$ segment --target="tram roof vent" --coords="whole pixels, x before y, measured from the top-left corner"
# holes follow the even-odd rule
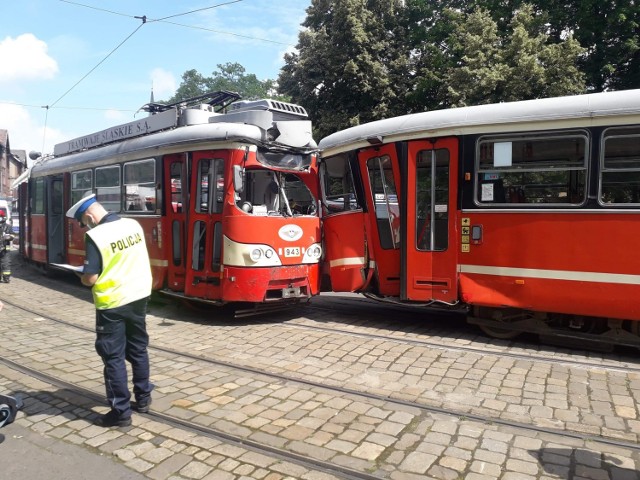
[[[272,112],[274,121],[289,120],[298,120],[309,117],[306,111],[302,106],[280,101],[268,99],[260,99],[262,100],[246,101],[237,101],[229,106],[229,113],[234,113],[248,111],[268,111]]]

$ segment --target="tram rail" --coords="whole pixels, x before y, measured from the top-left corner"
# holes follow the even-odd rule
[[[413,401],[389,395],[384,395],[330,383],[329,381],[322,382],[296,376],[279,373],[266,368],[257,368],[242,364],[216,359],[203,355],[198,355],[155,344],[151,344],[149,350],[166,354],[168,358],[182,357],[203,363],[210,366],[215,366],[281,381],[289,384],[293,383],[307,387],[322,389],[334,394],[349,395],[363,399],[388,403],[403,407],[415,408],[426,414],[444,415],[463,420],[469,420],[488,425],[492,424],[524,431],[545,434],[618,447],[640,452],[640,443],[620,439],[613,436],[607,437],[561,428],[547,427],[471,411],[440,407],[422,402]],[[51,316],[30,308],[23,307],[11,300],[4,303],[36,315],[42,318],[71,328],[93,333],[93,329]],[[561,360],[512,354],[492,351],[487,353],[529,361],[542,361],[559,364],[568,364],[566,359]],[[370,335],[315,327],[295,325],[287,323],[286,327],[303,328],[367,338],[380,338],[380,335]],[[51,383],[55,378],[28,367],[20,366],[15,362],[9,362],[0,354],[0,361],[8,365],[11,363],[16,369],[20,368],[26,373],[36,376],[51,377],[47,382]],[[440,349],[445,347],[428,342],[403,339],[397,339],[398,342],[416,344]],[[640,367],[621,367],[610,367],[616,371],[638,373]],[[582,368],[609,368],[602,365],[596,365],[581,361],[578,366]],[[453,347],[453,350],[471,351],[480,354],[479,350],[471,348]],[[190,426],[190,422],[180,420],[186,428],[200,429],[196,423]],[[161,418],[167,415],[156,414]]]

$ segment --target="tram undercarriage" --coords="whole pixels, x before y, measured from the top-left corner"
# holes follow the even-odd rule
[[[188,308],[192,310],[201,312],[210,309],[211,307],[222,308],[229,313],[235,318],[242,318],[287,310],[310,301],[310,295],[304,295],[292,296],[275,300],[266,300],[262,303],[246,302],[226,302],[218,300],[211,300],[195,297],[186,296],[184,293],[173,291],[165,288],[158,290],[158,293],[167,297],[178,299]]]
[[[640,349],[640,322],[620,319],[529,311],[511,308],[501,308],[478,306],[467,306],[461,303],[451,304],[435,301],[424,303],[408,303],[396,297],[383,296],[370,292],[364,292],[365,297],[385,303],[417,307],[426,307],[450,311],[456,310],[465,315],[467,323],[478,326],[482,332],[493,338],[505,340],[513,339],[522,334],[533,334],[538,336],[542,343],[573,348],[582,348],[593,351],[612,352],[615,346],[622,346]]]
[[[523,333],[537,334],[544,343],[566,346],[587,348],[591,350],[606,351],[612,351],[615,346],[626,346],[640,348],[640,322],[610,318],[582,316],[542,312],[534,312],[516,309],[473,306],[467,318],[467,322],[478,326],[483,332],[492,337],[502,339],[512,339]]]

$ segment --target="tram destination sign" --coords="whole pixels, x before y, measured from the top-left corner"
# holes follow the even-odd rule
[[[177,126],[177,113],[175,108],[128,123],[116,126],[81,137],[80,137],[55,145],[54,150],[54,156],[58,156],[89,149],[127,139],[175,127]]]

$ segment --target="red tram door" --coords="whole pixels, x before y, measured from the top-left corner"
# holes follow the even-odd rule
[[[458,167],[458,140],[454,138],[444,138],[431,141],[414,141],[408,143],[408,155],[406,173],[406,197],[403,196],[406,227],[402,242],[402,291],[401,296],[404,300],[419,301],[438,300],[451,303],[456,301],[458,296],[457,275],[458,248],[458,231],[456,222]]]
[[[376,214],[369,216],[369,229],[368,238],[369,254],[372,260],[371,264],[375,269],[375,277],[380,295],[395,296],[400,296],[400,251],[401,241],[399,196],[400,192],[399,181],[400,175],[395,143],[361,150],[358,154],[358,161],[363,182],[368,212]]]
[[[172,291],[184,292],[186,271],[185,265],[186,259],[186,213],[188,209],[188,191],[189,187],[187,169],[186,154],[164,156],[164,178],[166,183],[164,187],[165,196],[166,216],[167,220],[164,237],[168,239],[167,256],[168,261],[167,274],[167,287]]]
[[[220,152],[195,152],[192,156],[190,168],[191,173],[189,210],[187,220],[185,295],[212,300],[217,300],[221,299],[223,227],[223,218],[225,171],[225,161],[228,157],[228,151]]]

